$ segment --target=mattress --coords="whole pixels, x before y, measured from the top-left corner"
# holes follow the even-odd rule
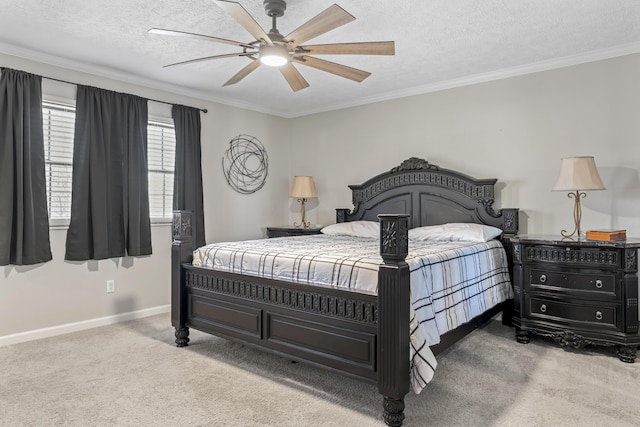
[[[406,260],[410,270],[411,294],[411,370],[412,388],[418,394],[432,378],[438,362],[428,347],[439,343],[441,335],[467,322],[494,306],[512,297],[506,254],[501,243],[495,240],[484,243],[440,241],[410,241]],[[379,251],[379,239],[345,236],[311,235],[208,244],[195,250],[192,264],[195,266],[298,283],[347,289],[356,292],[375,294],[377,290],[378,268],[382,261]]]

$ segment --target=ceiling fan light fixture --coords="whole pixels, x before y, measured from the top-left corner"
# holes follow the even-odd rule
[[[283,46],[279,45],[265,45],[260,48],[259,55],[259,59],[262,64],[269,66],[277,67],[281,66],[285,64],[289,61],[289,53],[288,49]]]

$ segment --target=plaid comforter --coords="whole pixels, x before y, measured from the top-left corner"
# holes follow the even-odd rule
[[[437,363],[429,346],[439,343],[441,335],[463,324],[497,304],[512,297],[506,255],[502,244],[496,240],[485,243],[426,241],[409,240],[409,253],[406,259],[410,269],[411,293],[411,377],[413,390],[418,394],[433,376]],[[193,265],[237,273],[307,284],[344,288],[367,293],[377,293],[378,267],[382,262],[378,239],[340,236],[312,235],[210,244],[194,251]]]

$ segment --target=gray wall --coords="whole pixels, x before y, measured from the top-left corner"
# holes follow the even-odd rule
[[[617,58],[357,107],[298,118],[291,122],[291,137],[298,143],[291,147],[291,174],[314,174],[319,197],[306,213],[312,222],[326,224],[334,222],[334,207],[352,207],[347,184],[357,184],[374,175],[390,169],[411,156],[421,157],[444,168],[462,171],[477,178],[499,178],[496,207],[519,207],[522,211],[522,230],[531,233],[557,234],[562,228],[573,230],[573,199],[569,199],[566,192],[552,192],[562,156],[593,155],[607,190],[588,192],[583,202],[582,229],[625,227],[629,235],[640,236],[640,54]]]
[[[130,93],[150,98],[208,109],[210,113],[202,115],[202,157],[205,212],[208,214],[205,225],[207,241],[255,238],[264,237],[266,225],[284,223],[288,215],[287,206],[276,195],[287,193],[289,184],[288,163],[288,120],[269,115],[178,96],[163,92],[0,54],[0,63],[4,66],[64,80]],[[50,235],[54,260],[37,266],[0,266],[0,345],[82,329],[169,310],[170,288],[169,280],[171,232],[170,225],[153,225],[152,230],[153,255],[146,257],[132,257],[86,262],[64,262],[66,229],[52,229]],[[251,195],[239,195],[228,186],[221,170],[221,160],[230,140],[241,133],[255,136],[264,144],[270,157],[270,168],[267,182],[261,191]],[[44,79],[43,84],[43,95],[46,99],[64,101],[75,100],[75,86]],[[170,105],[150,102],[150,116],[171,119]],[[116,293],[106,294],[106,280],[115,280]]]

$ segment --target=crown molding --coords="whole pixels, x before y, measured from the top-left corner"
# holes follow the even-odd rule
[[[214,96],[179,86],[141,77],[111,69],[85,64],[77,61],[17,47],[0,42],[0,53],[93,75],[143,87],[167,92],[178,95],[261,113],[287,118],[292,118],[349,108],[450,89],[561,68],[633,54],[640,53],[640,43],[627,44],[608,49],[599,50],[498,70],[450,80],[432,83],[407,89],[389,92],[348,102],[328,104],[322,107],[300,110],[293,114],[280,110],[224,97]]]
[[[176,85],[166,83],[151,79],[143,78],[135,75],[101,67],[91,65],[70,59],[59,57],[45,53],[22,48],[7,44],[0,41],[0,53],[13,56],[19,58],[69,70],[109,79],[146,88],[158,90],[178,95],[238,108],[274,115],[278,115],[273,110],[249,103],[244,103],[230,98],[209,96],[211,95],[203,96],[202,92],[192,90]]]
[[[577,65],[624,56],[632,54],[640,53],[640,43],[635,43],[615,47],[610,49],[605,49],[538,62],[474,75],[415,87],[408,89],[388,92],[383,94],[360,99],[356,101],[337,104],[321,108],[302,111],[290,118],[342,109],[418,95],[493,81]]]

